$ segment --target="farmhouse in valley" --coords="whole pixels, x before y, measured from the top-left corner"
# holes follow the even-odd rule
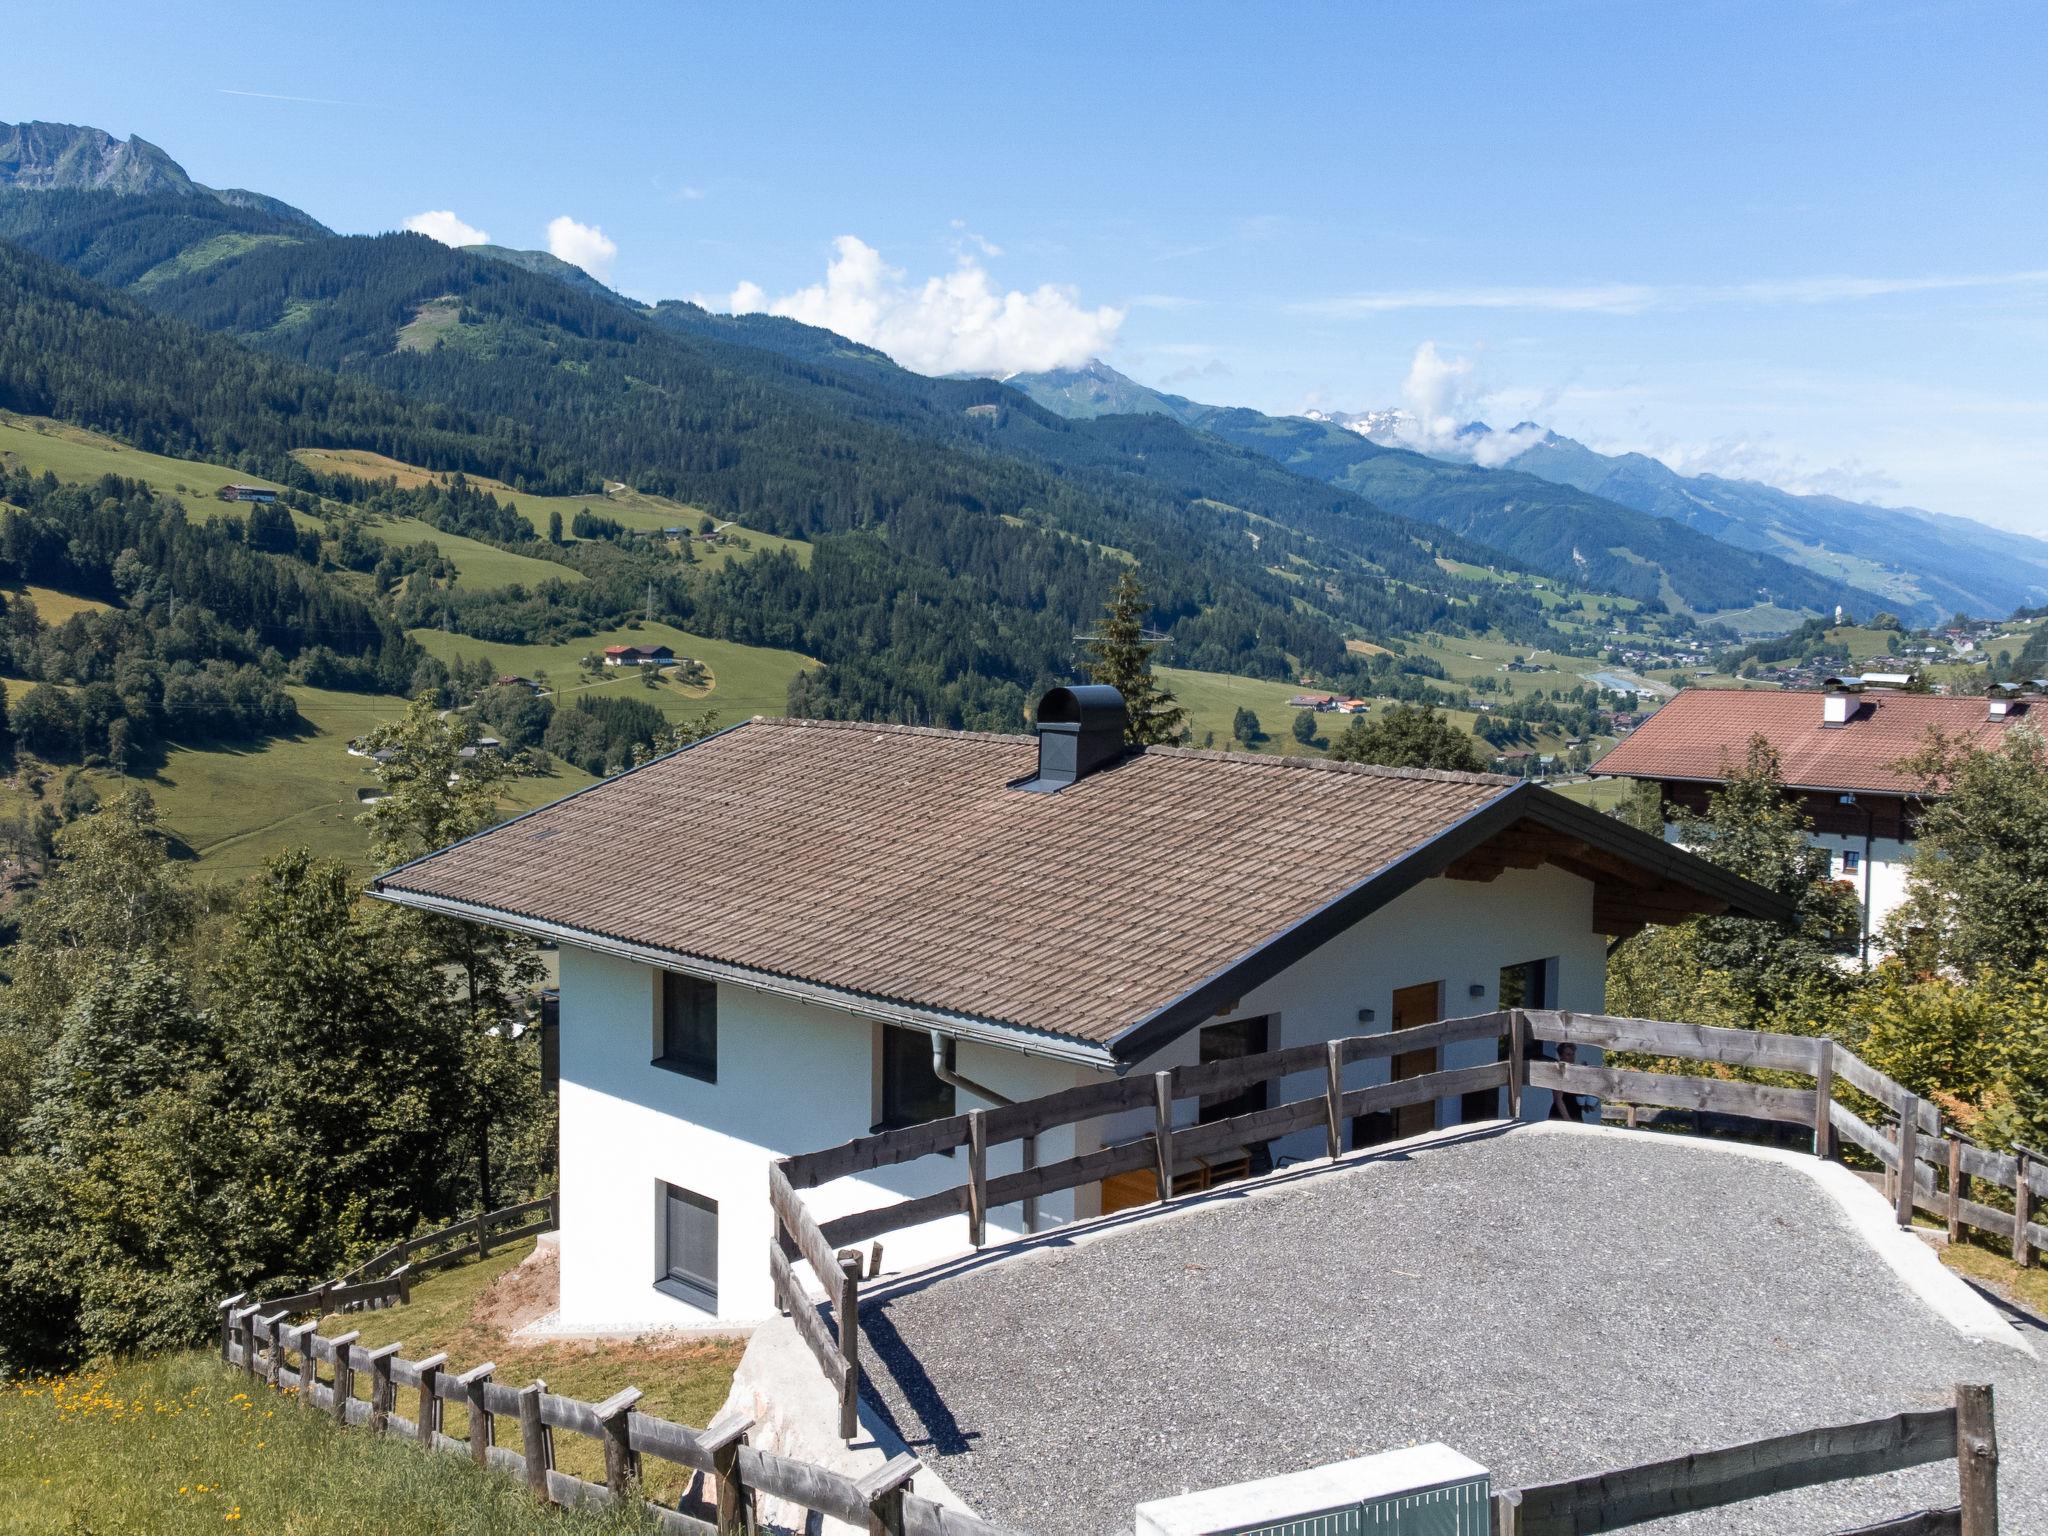
[[[261,504],[273,504],[278,500],[279,492],[273,488],[238,484],[228,484],[219,488],[216,493],[217,499],[227,502],[243,502]]]
[[[610,667],[647,664],[666,667],[675,661],[673,649],[665,644],[648,645],[617,645],[606,647],[603,652],[603,665]]]
[[[1126,749],[1124,703],[1113,688],[1054,688],[1030,737],[826,721],[754,719],[382,876],[371,887],[384,900],[554,939],[560,946],[561,1326],[627,1328],[769,1317],[770,1160],[859,1135],[1110,1079],[1517,1005],[1599,1010],[1610,939],[1700,912],[1785,917],[1777,898],[1693,856],[1544,789],[1495,777],[1168,748]],[[957,1184],[949,1155],[873,1171],[812,1194],[820,1218]],[[1149,1177],[1134,1191],[1112,1179],[988,1213],[992,1233],[1029,1231],[1151,1199]],[[1060,1127],[989,1152],[991,1177],[1151,1132],[1150,1114]],[[1358,1146],[1503,1114],[1498,1089],[1351,1122],[1345,1140]],[[1172,1172],[1192,1188],[1323,1151],[1321,1131],[1240,1148]],[[1353,1063],[1351,1086],[1497,1060],[1490,1039]],[[889,1268],[916,1266],[963,1246],[957,1218],[892,1235]],[[1188,1119],[1225,1119],[1299,1094],[1293,1078],[1182,1106]],[[1523,1114],[1543,1118],[1551,1095],[1529,1091]]]
[[[1868,956],[1872,935],[1904,898],[1923,786],[1893,766],[1927,746],[1931,730],[1989,747],[2015,726],[2048,727],[2048,698],[2037,691],[2001,688],[1987,698],[1903,693],[1872,685],[1868,676],[1838,679],[1822,690],[1746,691],[1684,689],[1593,765],[1593,773],[1658,783],[1669,835],[1675,837],[1678,811],[1704,812],[1709,794],[1745,759],[1748,741],[1760,734],[1778,751],[1786,787],[1813,823],[1813,843],[1828,851],[1834,876],[1856,887],[1863,909],[1862,952]]]

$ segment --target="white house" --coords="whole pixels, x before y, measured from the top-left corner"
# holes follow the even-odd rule
[[[560,943],[561,1323],[572,1328],[679,1325],[770,1316],[768,1162],[871,1131],[1050,1092],[1101,1078],[1524,1004],[1599,1009],[1609,937],[1694,911],[1782,915],[1772,897],[1681,851],[1538,787],[1484,775],[1372,768],[1248,754],[1124,748],[1121,697],[1096,687],[1054,690],[1041,705],[1038,738],[819,721],[755,719],[379,877],[383,899],[555,939]],[[822,1218],[959,1182],[945,1156],[820,1187],[806,1197]],[[1115,1181],[989,1214],[995,1235],[1096,1214],[1124,1198]],[[1355,1143],[1501,1114],[1498,1093],[1353,1125]],[[891,1237],[889,1268],[909,1267],[966,1245],[958,1217]],[[1151,1128],[1130,1126],[1066,1127],[1039,1137],[1034,1156],[1048,1163]],[[1355,1086],[1432,1069],[1432,1052],[1357,1064]],[[1243,1166],[1322,1153],[1321,1132],[1244,1150]],[[1182,1108],[1212,1119],[1258,1107],[1236,1099]],[[1023,1152],[1014,1143],[991,1151],[991,1175],[1016,1169]],[[1544,1115],[1549,1095],[1530,1093],[1524,1112]]]
[[[1857,679],[1833,679],[1821,690],[1748,691],[1684,689],[1594,764],[1591,772],[1658,783],[1669,836],[1676,839],[1679,811],[1705,812],[1709,794],[1744,762],[1750,739],[1762,735],[1779,754],[1785,788],[1812,822],[1811,842],[1827,851],[1833,877],[1854,886],[1863,909],[1862,952],[1870,954],[1873,935],[1905,896],[1925,787],[1894,765],[1926,747],[1932,730],[1991,749],[2009,728],[2048,725],[2048,697],[2004,685],[1987,697],[1952,697],[1890,691],[1867,674]]]

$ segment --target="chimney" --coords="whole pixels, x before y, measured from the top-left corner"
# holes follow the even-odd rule
[[[1822,728],[1840,728],[1848,723],[1858,709],[1860,701],[1849,689],[1861,682],[1859,678],[1831,677],[1824,682]]]
[[[1100,768],[1115,763],[1124,755],[1127,712],[1123,696],[1112,686],[1093,684],[1051,688],[1041,700],[1035,717],[1040,761],[1036,777],[1017,786],[1036,793],[1055,793]]]

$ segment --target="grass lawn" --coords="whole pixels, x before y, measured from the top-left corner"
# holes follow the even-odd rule
[[[125,778],[94,769],[86,775],[104,798],[128,784],[148,788],[170,830],[198,859],[202,874],[241,879],[286,846],[304,844],[320,855],[341,858],[366,869],[369,861],[365,830],[354,820],[362,809],[356,792],[374,783],[365,760],[347,755],[348,740],[403,713],[402,699],[293,687],[292,694],[313,730],[297,737],[277,739],[258,747],[173,746],[158,774]],[[507,814],[554,800],[593,781],[572,766],[559,764],[551,775],[515,780],[507,797]],[[0,789],[0,808],[11,810],[28,801],[24,790]]]
[[[615,694],[654,703],[671,719],[694,715],[709,707],[717,711],[721,725],[731,725],[757,714],[786,715],[788,682],[801,670],[818,664],[795,652],[745,645],[698,636],[658,622],[608,630],[557,645],[492,644],[438,630],[409,631],[421,646],[446,663],[461,658],[487,657],[498,672],[530,676],[544,670],[559,706],[580,695]],[[714,684],[708,692],[668,681],[646,689],[633,669],[614,669],[595,683],[586,683],[577,672],[580,658],[615,644],[656,644],[669,644],[679,657],[693,657],[708,666]]]
[[[555,562],[502,549],[462,535],[446,532],[415,518],[384,517],[367,524],[364,530],[380,543],[402,547],[426,541],[455,563],[458,574],[455,584],[458,589],[490,591],[516,584],[535,589],[551,579],[573,584],[585,583],[588,578],[575,569]]]
[[[1294,684],[1161,666],[1155,670],[1159,679],[1189,711],[1195,745],[1225,749],[1232,741],[1232,724],[1237,708],[1249,708],[1257,715],[1266,738],[1253,749],[1265,754],[1318,756],[1348,725],[1352,717],[1331,713],[1318,715],[1318,731],[1326,747],[1305,746],[1294,739],[1291,731],[1298,711],[1287,702],[1298,693],[1326,691]],[[1464,710],[1439,711],[1462,731],[1469,731],[1478,715]],[[1388,700],[1374,699],[1374,710],[1383,709]],[[1482,752],[1491,751],[1479,742]],[[1213,732],[1213,743],[1206,739]]]
[[[324,1319],[319,1328],[326,1337],[356,1329],[366,1349],[400,1341],[407,1359],[446,1351],[449,1371],[465,1370],[488,1361],[496,1364],[495,1380],[518,1387],[542,1379],[553,1393],[596,1403],[629,1386],[642,1389],[641,1411],[700,1429],[709,1424],[725,1401],[744,1343],[738,1339],[673,1337],[639,1342],[574,1341],[533,1345],[515,1342],[478,1307],[534,1248],[530,1241],[481,1262],[473,1261],[430,1277],[416,1286],[408,1306]],[[593,1481],[603,1481],[602,1451],[596,1441],[565,1431],[555,1432],[556,1467]],[[643,1470],[649,1495],[672,1503],[689,1481],[685,1470],[648,1457]],[[467,1410],[451,1403],[444,1414],[443,1431],[458,1438],[467,1434]],[[400,1389],[398,1411],[415,1418],[416,1394]],[[368,1398],[367,1376],[357,1374],[357,1395]]]
[[[1577,780],[1553,785],[1555,791],[1569,798],[1605,812],[1618,809],[1628,800],[1636,781],[1617,778],[1598,778]]]
[[[143,481],[161,493],[179,498],[197,522],[231,511],[242,516],[246,508],[217,500],[217,489],[231,483],[279,488],[273,481],[231,468],[144,452],[97,433],[49,419],[0,412],[0,464],[23,466],[35,473],[52,472],[63,482],[86,483],[109,473]]]
[[[513,1478],[477,1469],[459,1455],[433,1454],[301,1411],[293,1399],[255,1388],[208,1352],[191,1352],[102,1368],[55,1380],[0,1383],[0,1532],[10,1536],[178,1536],[241,1531],[274,1536],[592,1536],[654,1529],[644,1514],[568,1511],[541,1506]]]
[[[34,584],[17,583],[3,590],[9,601],[27,598],[33,602],[40,617],[54,628],[77,614],[111,611],[113,605],[100,600],[76,595]]]
[[[524,520],[539,534],[546,535],[550,514],[559,511],[566,531],[578,511],[586,510],[635,531],[656,532],[674,526],[696,531],[705,514],[702,508],[616,484],[602,494],[551,496],[524,493],[503,482],[483,476],[469,476],[469,483],[514,503]],[[325,473],[341,472],[376,479],[393,478],[404,489],[448,480],[450,476],[365,450],[331,449],[300,449],[293,454],[301,463]],[[746,540],[747,549],[734,542],[716,546],[696,545],[699,563],[714,569],[733,558],[771,550],[788,550],[807,566],[811,553],[811,545],[718,520],[730,533]]]
[[[2008,1299],[2039,1317],[2048,1318],[2048,1272],[2037,1260],[2034,1266],[2021,1270],[2014,1264],[2008,1252],[1987,1246],[1981,1237],[1966,1237],[1964,1241],[1944,1244],[1939,1250],[1943,1262],[1972,1283]]]

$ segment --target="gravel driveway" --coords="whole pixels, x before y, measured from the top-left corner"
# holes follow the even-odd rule
[[[2048,1367],[2010,1348],[1968,1340],[1919,1301],[1854,1231],[1832,1197],[1795,1169],[1661,1135],[1558,1130],[1473,1135],[1336,1171],[1310,1172],[1256,1197],[1224,1197],[1075,1243],[1054,1242],[863,1302],[872,1394],[906,1440],[978,1512],[1034,1536],[1087,1536],[1130,1529],[1137,1502],[1430,1440],[1444,1440],[1489,1467],[1504,1488],[1578,1475],[1790,1430],[1945,1404],[1956,1380],[1996,1383],[2004,1530],[2048,1532]],[[1956,1498],[1953,1466],[1939,1464],[1887,1477],[1809,1490],[1638,1529],[1792,1536],[1833,1531]]]

